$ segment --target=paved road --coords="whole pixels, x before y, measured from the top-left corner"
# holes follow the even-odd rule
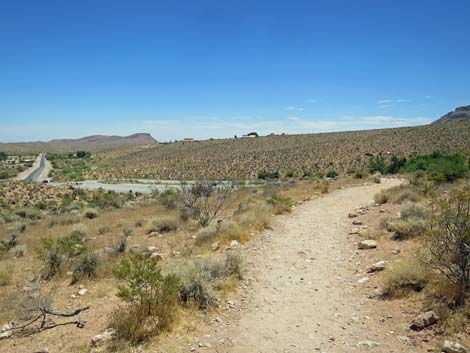
[[[39,166],[34,170],[27,176],[23,179],[27,180],[36,181],[34,182],[39,182],[41,181],[40,178],[43,171],[46,166],[46,161],[45,154],[41,154],[41,160]]]

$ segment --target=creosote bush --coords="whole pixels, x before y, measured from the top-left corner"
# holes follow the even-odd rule
[[[159,195],[159,203],[164,207],[168,209],[172,209],[176,208],[178,201],[180,193],[177,189],[169,188],[165,190]]]

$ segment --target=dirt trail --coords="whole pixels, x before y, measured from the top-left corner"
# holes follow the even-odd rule
[[[246,252],[249,267],[245,286],[226,321],[219,325],[207,337],[211,351],[240,353],[315,352],[353,352],[367,350],[375,352],[401,352],[390,339],[383,326],[379,328],[368,316],[371,305],[363,305],[367,298],[357,292],[358,282],[362,275],[356,270],[357,252],[355,236],[347,235],[352,226],[347,214],[359,207],[373,204],[373,195],[379,191],[399,184],[400,180],[386,179],[379,184],[337,190],[323,197],[305,203],[297,207],[292,214],[279,217],[271,230],[266,231],[250,245]]]

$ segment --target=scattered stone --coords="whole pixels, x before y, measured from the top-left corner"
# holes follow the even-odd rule
[[[350,218],[355,218],[359,216],[355,213],[349,213],[348,216]]]
[[[442,351],[446,353],[468,353],[468,349],[462,345],[458,343],[452,342],[445,340],[442,347]]]
[[[405,336],[398,336],[397,338],[399,342],[400,342],[407,345],[411,345],[413,344],[410,338],[411,337]]]
[[[232,240],[230,243],[229,247],[227,248],[228,250],[230,249],[234,250],[232,249],[236,249],[240,248],[240,245],[238,241],[236,240]]]
[[[390,251],[394,254],[399,254],[400,253],[400,249],[396,248],[394,249],[393,249]]]
[[[102,333],[95,336],[91,339],[91,343],[92,347],[96,347],[104,344],[109,341],[115,336],[116,332],[113,328],[109,328]]]
[[[85,295],[88,291],[88,289],[83,288],[79,290],[78,294],[81,296]]]
[[[211,247],[213,251],[217,251],[220,247],[220,243],[218,242],[214,242],[216,243],[213,243]]]
[[[384,270],[386,266],[386,262],[384,261],[380,261],[370,266],[370,267],[367,272],[369,272],[369,273],[382,271]]]
[[[377,242],[373,240],[364,240],[360,242],[358,246],[360,250],[361,249],[363,250],[366,249],[373,249],[377,247]]]
[[[361,284],[365,283],[369,281],[369,277],[364,277],[360,279],[357,281],[357,282]]]
[[[159,253],[156,250],[154,253],[153,251],[150,255],[150,257],[156,258],[158,260],[163,260],[163,254]]]
[[[363,349],[367,350],[370,349],[375,348],[380,345],[379,344],[379,343],[369,340],[364,340],[366,341],[362,341],[358,342],[357,347]]]
[[[411,322],[410,328],[415,331],[419,331],[425,328],[435,324],[438,320],[438,318],[437,314],[433,311],[428,311],[424,313],[422,313],[413,319],[412,324]]]
[[[158,249],[154,246],[147,246],[146,250],[147,250],[148,253],[152,253],[156,251]]]
[[[363,223],[363,222],[359,220],[355,220],[351,223],[354,225],[362,225]]]
[[[350,230],[349,233],[351,235],[358,234],[360,230],[359,228],[354,228]]]
[[[0,340],[10,338],[13,334],[13,333],[10,329],[9,331],[5,331],[1,333],[0,334]]]

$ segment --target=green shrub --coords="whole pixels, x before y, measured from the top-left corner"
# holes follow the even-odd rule
[[[172,209],[176,208],[179,198],[180,193],[179,191],[175,189],[169,188],[162,192],[159,196],[159,203],[164,207],[168,209]]]
[[[398,261],[389,266],[384,272],[381,282],[384,295],[392,297],[401,297],[406,295],[411,291],[419,292],[424,288],[428,281],[429,275],[425,266],[418,260],[409,259],[407,260]]]
[[[96,255],[88,253],[84,253],[78,258],[73,270],[72,284],[77,283],[80,279],[85,278],[92,279],[96,278],[96,272],[98,264],[98,259]]]
[[[7,267],[9,268],[0,269],[0,287],[9,285],[11,282],[13,275],[13,268],[11,267]]]
[[[387,230],[394,233],[393,239],[397,240],[404,240],[409,239],[423,235],[427,231],[428,227],[426,221],[420,218],[410,218],[406,219],[395,219],[387,222]]]
[[[225,264],[225,268],[227,272],[227,274],[231,276],[236,276],[239,280],[243,279],[243,260],[239,254],[232,252],[227,252],[226,257]]]
[[[15,213],[18,216],[22,218],[26,218],[32,220],[38,220],[44,218],[43,214],[36,210],[28,208],[23,208],[16,210]]]
[[[88,208],[83,211],[83,214],[85,218],[92,219],[96,218],[98,216],[98,212],[94,209]]]
[[[99,227],[98,231],[100,235],[104,235],[104,234],[109,232],[110,231],[109,227],[105,226],[100,226],[102,227]]]
[[[292,208],[293,204],[293,202],[291,198],[282,196],[283,195],[276,194],[267,200],[267,203],[271,205],[273,209],[273,213],[276,214],[281,214],[285,212],[290,212]]]
[[[118,286],[118,296],[130,305],[118,314],[118,318],[128,320],[125,325],[118,325],[116,328],[118,337],[135,342],[141,341],[166,329],[170,328],[175,316],[178,299],[179,278],[172,274],[164,275],[157,266],[157,260],[153,257],[148,256],[141,254],[136,254],[122,259],[119,265],[114,272],[116,276],[121,282]],[[111,321],[116,323],[116,319]],[[142,325],[145,321],[146,325]]]
[[[278,179],[280,175],[279,176],[279,172],[269,172],[265,170],[263,170],[258,173],[258,179],[266,180],[273,179]]]
[[[326,173],[326,177],[329,178],[333,178],[333,179],[337,177],[338,175],[339,174],[335,171],[331,170],[332,171],[329,171]]]
[[[157,219],[151,220],[147,226],[145,228],[145,233],[148,234],[153,233],[151,232],[164,233],[176,231],[178,227],[177,222],[173,219],[168,217],[168,218]]]

